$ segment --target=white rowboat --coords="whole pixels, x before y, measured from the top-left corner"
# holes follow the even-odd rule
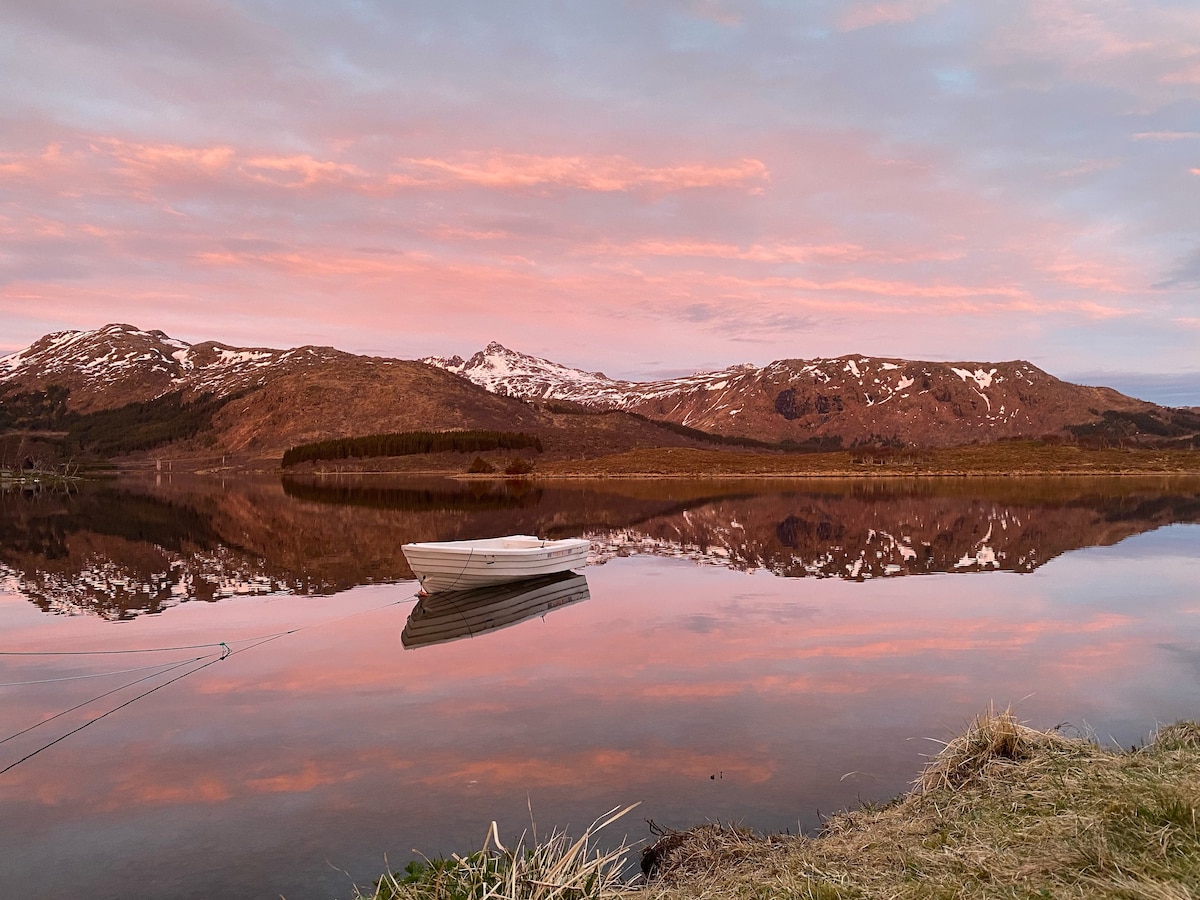
[[[403,553],[425,592],[430,593],[451,590],[461,590],[504,583],[568,570],[585,564],[591,543],[584,539],[544,540],[527,534],[502,537],[474,540],[412,543],[401,546]]]

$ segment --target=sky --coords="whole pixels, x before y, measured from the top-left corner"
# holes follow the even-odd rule
[[[0,0],[0,355],[21,349],[48,332],[123,322],[192,342],[216,340],[237,346],[331,345],[352,352],[405,358],[475,352],[489,341],[609,376],[648,379],[743,363],[856,354],[947,361],[1028,360],[1058,376],[1112,385],[1163,403],[1200,405],[1200,5],[1191,0],[886,0],[882,2],[694,0],[491,2],[319,0]]]

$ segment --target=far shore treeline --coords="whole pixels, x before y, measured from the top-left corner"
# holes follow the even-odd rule
[[[544,449],[538,437],[529,433],[476,430],[446,432],[412,431],[333,439],[291,447],[283,454],[282,467],[286,468],[306,462],[360,458],[389,457],[442,452],[482,452],[494,450],[514,450],[531,449],[539,453]]]

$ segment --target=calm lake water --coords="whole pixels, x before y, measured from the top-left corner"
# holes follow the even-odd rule
[[[647,839],[647,819],[674,828],[719,818],[764,830],[813,829],[823,814],[904,791],[929,755],[992,702],[1040,728],[1064,723],[1124,747],[1144,740],[1158,724],[1200,715],[1200,482],[1181,479],[808,482],[620,482],[484,485],[442,481],[302,482],[179,479],[89,486],[76,497],[0,495],[0,762],[0,879],[5,897],[346,898],[390,864],[478,848],[492,819],[511,838],[529,826],[581,828],[613,807],[641,801],[613,835]],[[509,533],[590,537],[594,560],[549,609],[464,599],[457,609],[425,609],[426,638],[400,637],[417,602],[400,546],[404,541],[477,537]]]

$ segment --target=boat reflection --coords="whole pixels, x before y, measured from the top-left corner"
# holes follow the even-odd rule
[[[477,636],[485,632],[498,630],[587,599],[590,595],[585,576],[574,572],[563,572],[519,581],[460,591],[448,591],[422,596],[411,613],[401,635],[401,641],[406,650]]]

